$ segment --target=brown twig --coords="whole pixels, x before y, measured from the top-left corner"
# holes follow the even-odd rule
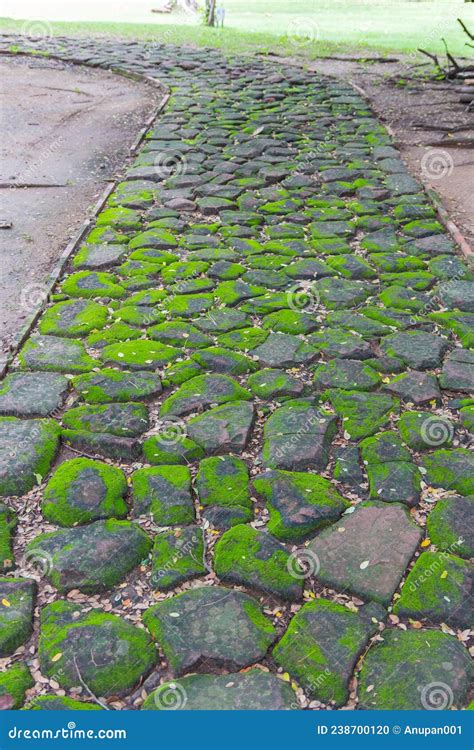
[[[79,669],[76,659],[75,654],[73,657],[74,666],[75,666],[78,678],[82,686],[93,700],[96,703],[106,710],[110,710],[110,708],[98,698],[95,695],[84,680]]]

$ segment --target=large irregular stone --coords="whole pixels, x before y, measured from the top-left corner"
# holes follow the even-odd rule
[[[417,466],[412,463],[410,454],[397,433],[390,431],[385,431],[373,437],[366,438],[360,445],[361,454],[369,479],[369,499],[391,502],[403,502],[410,506],[416,505],[420,497],[421,475]]]
[[[161,406],[160,413],[163,416],[170,414],[178,416],[183,416],[196,411],[201,411],[210,406],[215,406],[238,400],[247,400],[251,399],[251,394],[230,377],[217,374],[207,374],[194,377],[186,382],[172,395],[165,400]]]
[[[423,467],[426,471],[425,480],[428,484],[457,492],[462,495],[469,495],[474,494],[474,455],[470,450],[459,448],[451,450],[437,450],[430,454],[423,457]]]
[[[97,361],[88,355],[82,341],[52,336],[33,336],[25,344],[19,355],[20,364],[27,369],[49,371],[61,373],[75,373],[87,372],[97,365]]]
[[[103,328],[109,315],[105,306],[92,301],[78,299],[61,302],[49,308],[44,312],[40,322],[39,329],[41,334],[70,337],[82,337],[94,330]]]
[[[452,443],[454,435],[454,425],[449,419],[444,416],[425,411],[409,411],[401,414],[398,426],[402,439],[412,450],[420,452],[432,449],[448,446]]]
[[[187,676],[172,682],[165,682],[145,699],[143,710],[246,710],[250,711],[261,710],[296,710],[298,706],[295,694],[290,685],[272,674],[258,669],[252,669],[246,672],[224,675],[196,674]]]
[[[462,708],[466,700],[473,672],[472,664],[468,652],[460,642],[454,637],[436,630],[406,630],[394,629],[383,631],[383,642],[375,644],[369,651],[364,660],[359,680],[359,708],[365,710],[440,710],[454,707]]]
[[[0,418],[0,496],[13,495],[21,495],[29,491],[35,484],[40,483],[49,470],[58,448],[60,429],[55,421],[47,419],[19,420],[13,417]]]
[[[457,280],[451,280],[447,282],[440,284],[436,291],[444,306],[450,310],[454,309],[467,312],[474,312],[474,285],[471,281]]]
[[[245,401],[236,401],[211,409],[202,415],[192,418],[188,423],[187,427],[189,437],[204,449],[207,454],[219,454],[231,452],[241,452],[247,445],[255,417],[253,405]]]
[[[151,540],[136,524],[125,521],[109,520],[97,521],[87,526],[41,534],[33,539],[27,546],[27,557],[32,563],[37,562],[42,569],[45,575],[60,592],[64,593],[76,588],[87,593],[93,593],[109,589],[123,580],[128,573],[147,557],[151,547]]]
[[[258,531],[248,525],[240,524],[225,532],[214,549],[214,570],[222,581],[257,589],[271,595],[289,600],[297,600],[302,597],[303,583],[303,570],[298,568],[297,561],[294,566],[295,575],[292,575],[292,561],[286,548],[265,531]]]
[[[276,637],[276,632],[272,624],[263,614],[257,601],[244,593],[217,586],[195,588],[154,605],[144,613],[143,620],[161,647],[174,673],[180,675],[195,670],[200,665],[237,670],[254,663],[263,658]]]
[[[68,388],[68,380],[61,375],[52,373],[12,372],[3,382],[0,388],[0,415],[22,417],[47,417],[62,405]]]
[[[442,371],[439,377],[441,387],[445,389],[470,393],[474,393],[474,352],[464,349],[456,349],[447,356],[444,363]]]
[[[102,434],[107,433],[123,437],[137,437],[148,429],[149,424],[147,407],[141,403],[112,403],[103,405],[82,405],[66,411],[61,418],[65,427],[72,430],[85,431]]]
[[[253,485],[256,492],[265,499],[269,515],[268,529],[272,535],[283,541],[298,541],[306,538],[325,526],[338,519],[343,511],[349,507],[349,503],[340,495],[330,481],[315,474],[303,472],[291,472],[276,470],[268,470],[254,478]]]
[[[417,405],[427,404],[432,401],[438,402],[441,398],[441,394],[438,383],[437,378],[433,375],[414,370],[396,376],[388,383],[383,385],[382,389],[396,396],[406,402],[411,402]]]
[[[202,529],[196,526],[188,526],[158,533],[155,538],[152,553],[152,572],[150,583],[154,588],[164,591],[171,589],[190,579],[204,575],[208,572],[205,563],[205,549]]]
[[[234,456],[218,456],[207,458],[201,461],[196,479],[196,488],[202,510],[202,516],[209,521],[217,528],[226,528],[232,525],[252,520],[253,516],[251,500],[249,490],[249,480],[248,467],[244,461]]]
[[[417,370],[424,370],[439,367],[443,357],[448,348],[448,341],[436,335],[422,331],[413,331],[396,333],[385,337],[381,343],[381,349],[390,356],[396,357],[400,359],[408,366]]]
[[[318,471],[323,470],[327,466],[330,443],[336,432],[335,416],[316,407],[312,399],[291,400],[275,411],[266,422],[264,430],[264,443],[262,456],[264,465],[269,468],[300,471],[310,469]]]
[[[104,369],[97,372],[88,373],[73,378],[73,385],[84,401],[92,404],[96,403],[127,402],[147,399],[159,395],[162,390],[161,382],[159,376],[154,373],[137,371],[133,372],[124,372],[111,369]]]
[[[104,363],[132,370],[155,370],[175,360],[181,353],[178,348],[156,342],[143,339],[136,341],[126,341],[122,343],[115,344],[111,344],[103,349],[101,357]]]
[[[469,558],[474,556],[474,495],[469,497],[453,496],[438,500],[427,519],[427,532],[432,542],[438,549]]]
[[[319,570],[316,574],[318,579],[339,591],[350,592],[365,599],[369,599],[385,604],[389,603],[418,545],[421,535],[419,528],[412,522],[405,508],[401,505],[394,503],[390,505],[378,502],[368,502],[360,505],[350,514],[345,514],[341,520],[323,532],[310,543],[309,550],[317,558]]]
[[[135,517],[150,513],[156,526],[186,525],[194,522],[195,518],[194,506],[191,491],[191,474],[187,467],[174,465],[140,469],[132,473],[132,492],[133,512]]]
[[[338,389],[368,391],[375,389],[380,381],[380,377],[372,367],[364,364],[358,360],[344,359],[339,359],[335,358],[318,366],[314,374],[313,382],[317,390],[324,390],[327,388],[334,388]]]
[[[273,657],[277,664],[290,674],[310,695],[313,699],[339,706],[345,703],[349,694],[348,683],[357,659],[367,644],[369,639],[378,629],[378,620],[384,619],[385,611],[381,606],[372,603],[355,612],[340,604],[323,599],[318,599],[305,604],[292,619],[286,632],[273,651]]]
[[[36,583],[32,580],[21,578],[0,578],[0,659],[11,654],[28,639],[32,632],[33,626],[33,619],[34,603],[36,592]]]
[[[296,336],[284,333],[272,333],[268,337],[265,342],[252,351],[253,356],[257,357],[262,366],[269,367],[287,367],[307,362],[314,358],[317,354],[315,349]]]
[[[95,696],[104,698],[126,694],[138,681],[149,673],[155,664],[157,656],[156,651],[146,631],[117,616],[96,609],[86,612],[75,604],[60,600],[42,608],[39,644],[39,654],[41,673],[56,680],[65,689],[82,686],[84,682]]]
[[[370,394],[356,391],[343,391],[331,390],[328,395],[333,407],[342,420],[345,435],[346,439],[356,440],[373,435],[390,420],[391,413],[398,409],[398,401],[390,396],[377,393]]]
[[[396,614],[418,620],[426,620],[428,624],[444,622],[463,629],[468,629],[474,620],[474,601],[473,597],[474,565],[454,555],[443,552],[424,551],[417,559],[402,588],[400,597],[396,602],[393,610]]]
[[[265,368],[253,374],[248,378],[247,385],[250,390],[261,399],[277,399],[282,396],[290,396],[297,397],[303,392],[304,385],[301,381],[284,370],[280,369]]]
[[[108,464],[86,458],[78,458],[66,461],[59,466],[49,481],[44,491],[42,507],[43,514],[46,519],[61,526],[74,526],[105,518],[123,518],[127,513],[128,509],[124,498],[127,492],[126,478],[121,470]]]

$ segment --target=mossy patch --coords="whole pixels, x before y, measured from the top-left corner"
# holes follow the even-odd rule
[[[24,703],[26,691],[35,685],[27,665],[18,661],[10,668],[0,674],[0,710],[19,709]]]
[[[188,526],[158,533],[155,538],[152,553],[152,572],[150,582],[153,587],[161,591],[166,591],[190,579],[207,574],[204,555],[204,538],[202,529],[196,526]]]
[[[147,399],[160,394],[162,389],[159,376],[153,373],[136,371],[137,372],[125,372],[112,369],[104,369],[97,372],[88,373],[73,378],[73,385],[84,401],[92,404],[126,402],[139,399]]]
[[[191,492],[191,475],[189,469],[184,466],[174,465],[140,469],[132,473],[132,496],[134,517],[150,513],[156,525],[160,526],[185,525],[193,523],[195,519],[194,507]]]
[[[73,300],[59,303],[47,309],[44,313],[40,321],[39,330],[41,334],[46,334],[70,337],[84,336],[94,330],[102,329],[105,324],[108,316],[108,311],[104,306],[92,301],[78,300]]]

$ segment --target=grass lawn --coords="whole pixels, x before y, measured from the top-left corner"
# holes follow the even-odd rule
[[[148,14],[148,8],[154,4],[139,3],[141,10],[138,18],[150,18],[150,23],[120,23],[112,21],[55,21],[50,24],[54,34],[106,35],[152,39],[171,44],[191,44],[224,48],[227,52],[268,52],[311,59],[332,54],[360,54],[364,51],[382,53],[411,52],[420,46],[434,52],[443,52],[441,37],[445,38],[452,54],[469,56],[470,49],[465,46],[466,39],[455,19],[461,16],[468,26],[474,27],[474,4],[455,0],[221,0],[226,9],[226,27],[222,29],[210,29],[202,26],[199,18],[184,13],[164,14]],[[2,18],[0,22],[0,31],[21,30],[24,21]],[[18,0],[16,14],[32,6],[31,18],[39,18],[36,5]],[[112,1],[110,18],[120,16],[119,9]],[[73,17],[74,0],[68,3],[68,18]],[[109,0],[104,0],[100,9],[102,19]],[[43,2],[43,18],[47,18],[48,2]],[[134,17],[128,9],[126,18]]]

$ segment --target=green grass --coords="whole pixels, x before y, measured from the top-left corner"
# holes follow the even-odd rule
[[[180,13],[172,16],[153,14],[153,23],[145,24],[102,22],[55,22],[50,25],[54,34],[75,35],[94,35],[156,40],[169,44],[187,44],[221,48],[230,53],[272,52],[276,54],[313,59],[333,54],[410,53],[421,47],[434,52],[443,52],[442,35],[446,40],[452,54],[469,56],[470,49],[465,45],[466,38],[455,19],[459,16],[472,28],[474,24],[474,5],[460,0],[339,0],[230,0],[223,0],[227,12],[225,29],[210,29],[200,25],[199,21]],[[5,31],[19,31],[24,22],[0,18],[0,30]]]

